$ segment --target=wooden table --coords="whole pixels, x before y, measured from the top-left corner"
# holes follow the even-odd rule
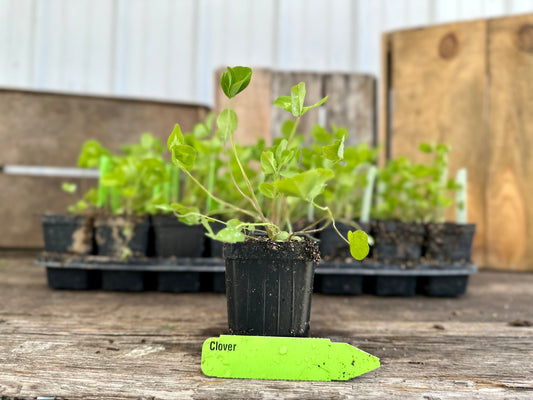
[[[206,338],[224,333],[227,329],[225,295],[209,293],[188,294],[58,291],[47,288],[44,268],[33,265],[33,258],[4,256],[0,260],[0,399],[29,399],[44,396],[66,399],[114,399],[118,398],[205,399],[223,398],[240,399],[348,399],[352,398],[415,399],[533,399],[533,327],[529,326],[533,320],[533,274],[517,273],[482,272],[471,278],[467,294],[461,298],[390,298],[365,295],[353,297],[315,295],[313,299],[311,336],[346,342],[381,358],[381,368],[346,382],[303,382],[217,379],[204,376],[200,370],[201,346]]]

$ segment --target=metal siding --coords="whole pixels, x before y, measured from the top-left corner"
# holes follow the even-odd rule
[[[447,22],[528,12],[533,12],[533,0],[336,0],[160,0],[156,2],[147,0],[2,0],[0,10],[0,85],[14,87],[152,98],[211,104],[213,97],[213,71],[220,66],[241,64],[289,70],[365,72],[380,76],[380,36],[383,31]]]

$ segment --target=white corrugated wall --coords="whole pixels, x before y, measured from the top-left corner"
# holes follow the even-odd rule
[[[379,76],[380,66],[380,33],[396,29],[477,18],[533,12],[533,0],[195,0],[0,0],[0,86],[104,95],[150,98],[193,103],[213,104],[213,69],[225,65],[244,65],[270,67],[288,70],[363,72]]]

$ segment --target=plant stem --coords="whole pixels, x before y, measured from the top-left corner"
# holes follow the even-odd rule
[[[103,185],[102,181],[103,175],[109,172],[110,166],[110,158],[106,155],[101,155],[99,162],[99,179],[98,190],[97,207],[101,209],[106,207],[108,202],[107,203],[108,190],[107,186]]]
[[[187,176],[197,185],[199,186],[202,191],[203,191],[209,196],[213,198],[213,200],[229,208],[236,210],[253,218],[257,218],[257,215],[247,210],[241,208],[225,201],[217,197],[211,193],[195,178],[194,177],[190,172],[183,168],[182,171],[184,171]]]
[[[169,180],[163,183],[163,196],[165,203],[169,203],[170,197],[170,184],[172,177],[172,170],[174,166],[172,164],[166,164],[166,169]]]
[[[175,202],[173,203],[179,202],[180,182],[180,169],[173,165],[172,164],[171,170],[170,191],[170,202]]]
[[[216,165],[216,161],[213,155],[211,155],[210,159],[208,177],[207,190],[211,193],[213,192],[215,181]],[[213,200],[211,196],[207,196],[206,201],[206,207],[205,211],[207,215],[211,212]]]
[[[361,209],[361,215],[360,219],[361,223],[368,223],[370,219],[370,210],[372,202],[372,197],[375,179],[377,170],[376,166],[371,165],[367,173],[367,184],[365,188]]]

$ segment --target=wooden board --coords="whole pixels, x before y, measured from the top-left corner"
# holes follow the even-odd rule
[[[205,377],[200,370],[201,346],[204,340],[227,332],[226,298],[219,294],[124,293],[97,291],[54,291],[47,287],[43,268],[32,265],[31,258],[13,258],[0,255],[0,394],[2,400],[26,399],[47,396],[65,399],[264,399],[279,398],[318,399],[382,398],[387,399],[476,399],[495,398],[530,399],[533,388],[533,371],[530,356],[533,328],[518,325],[533,321],[533,311],[530,305],[533,274],[483,272],[471,278],[467,294],[459,299],[424,298],[388,298],[363,295],[353,297],[314,295],[311,316],[311,335],[348,343],[381,358],[381,368],[346,382],[301,382],[221,379]]]
[[[460,167],[468,168],[468,221],[478,225],[473,248],[473,260],[480,265],[486,265],[486,223],[485,190],[486,186],[487,136],[485,120],[486,48],[486,20],[424,28],[390,33],[390,76],[389,89],[394,92],[381,91],[389,96],[387,106],[392,134],[388,143],[390,156],[407,155],[415,160],[423,160],[423,154],[417,149],[421,142],[436,142],[450,145],[452,149],[450,156],[450,172],[452,177]]]
[[[372,145],[376,145],[376,82],[375,78],[369,75],[359,74],[327,74],[324,79],[324,93],[329,96],[325,106],[326,112],[326,120],[328,125],[334,124],[348,127],[349,133],[346,143],[351,145],[355,145],[362,142]]]
[[[489,140],[487,144],[487,188],[486,192],[487,216],[486,230],[487,234],[487,265],[503,264],[509,269],[533,269],[533,209],[532,205],[533,189],[533,14],[523,16],[490,20],[488,24],[489,44],[489,74],[490,78],[488,127],[489,131]]]

